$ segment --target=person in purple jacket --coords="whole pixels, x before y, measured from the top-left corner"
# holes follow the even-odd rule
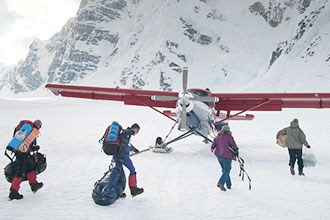
[[[222,191],[226,191],[226,188],[223,186],[226,185],[227,189],[231,189],[232,184],[230,176],[230,172],[232,165],[232,160],[236,160],[236,156],[238,155],[238,148],[235,142],[229,127],[228,125],[223,125],[217,136],[213,141],[212,145],[211,146],[211,151],[214,153],[218,160],[222,169],[222,174],[217,184],[217,185]]]

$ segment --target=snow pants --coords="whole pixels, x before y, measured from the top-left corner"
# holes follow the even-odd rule
[[[302,153],[302,149],[288,149],[290,159],[289,160],[289,166],[293,168],[294,168],[294,166],[297,159],[298,169],[299,171],[303,171],[303,164]]]
[[[123,163],[120,161],[119,156],[120,155],[115,155],[114,158],[114,160],[116,164],[116,166],[119,165],[121,165],[121,163],[130,171],[130,175],[136,173],[135,168],[132,161],[129,156],[130,155],[125,154],[123,158]]]
[[[12,179],[11,189],[13,189],[17,191],[19,190],[21,182],[23,181],[23,175],[26,175],[26,177],[31,185],[37,182],[36,178],[36,174],[34,170],[35,166],[34,164],[33,166],[31,159],[28,154],[24,153],[17,152],[16,155],[16,159],[18,162],[18,169],[13,180]]]

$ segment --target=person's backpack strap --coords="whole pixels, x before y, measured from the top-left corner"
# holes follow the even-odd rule
[[[5,153],[4,154],[12,163],[13,161],[15,157],[15,156],[14,152],[12,150],[11,153],[12,155],[14,156],[10,157],[7,151],[7,149],[5,149]],[[14,155],[13,155],[13,154],[14,154]]]
[[[123,130],[120,136],[120,142],[122,146],[127,146],[131,137],[132,133],[133,132],[129,129],[125,129],[127,130]]]
[[[16,125],[14,133],[20,129],[23,125],[23,124],[27,123],[25,124],[30,124],[33,128],[33,122],[29,120],[21,120],[17,126]]]
[[[105,139],[107,133],[109,132],[110,126],[108,126],[103,135],[99,140],[98,142],[102,144]]]

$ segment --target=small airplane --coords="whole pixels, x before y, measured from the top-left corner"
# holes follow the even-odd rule
[[[251,114],[242,114],[251,111],[280,111],[284,108],[330,108],[330,93],[213,93],[208,89],[199,89],[197,88],[187,89],[188,75],[188,68],[184,67],[182,73],[182,92],[161,91],[98,87],[55,84],[47,84],[45,87],[50,90],[56,95],[67,97],[120,101],[127,105],[147,106],[167,117],[175,122],[170,131],[163,141],[161,137],[156,137],[156,142],[153,152],[169,152],[173,149],[167,146],[172,143],[187,137],[193,134],[198,135],[204,138],[204,142],[213,142],[209,137],[215,136],[216,132],[229,120],[252,120],[255,116]],[[176,125],[183,134],[167,142],[165,142]],[[158,108],[175,109],[175,111],[169,110],[162,111]]]

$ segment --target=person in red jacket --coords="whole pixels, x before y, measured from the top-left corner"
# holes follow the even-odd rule
[[[41,188],[43,187],[43,183],[37,181],[36,174],[34,170],[34,168],[32,164],[34,164],[31,160],[35,159],[29,154],[33,151],[38,151],[40,147],[37,144],[37,142],[35,138],[30,145],[28,150],[26,152],[22,152],[18,150],[15,151],[16,160],[18,163],[18,169],[13,179],[11,184],[9,196],[9,200],[17,199],[18,200],[23,198],[23,195],[19,194],[19,190],[21,182],[23,181],[23,176],[24,174],[29,182],[32,192],[36,192]],[[20,130],[24,123],[30,124],[33,128],[40,129],[42,125],[42,123],[40,120],[36,120],[33,122],[29,120],[22,120],[16,127],[14,131],[15,136],[16,132]]]
[[[217,137],[214,140],[211,146],[211,151],[215,154],[222,169],[222,174],[217,184],[217,185],[222,191],[226,191],[226,188],[223,186],[226,184],[227,189],[231,189],[232,184],[230,176],[230,172],[232,165],[232,160],[236,160],[236,156],[238,155],[238,148],[235,142],[229,127],[228,125],[223,125]]]

